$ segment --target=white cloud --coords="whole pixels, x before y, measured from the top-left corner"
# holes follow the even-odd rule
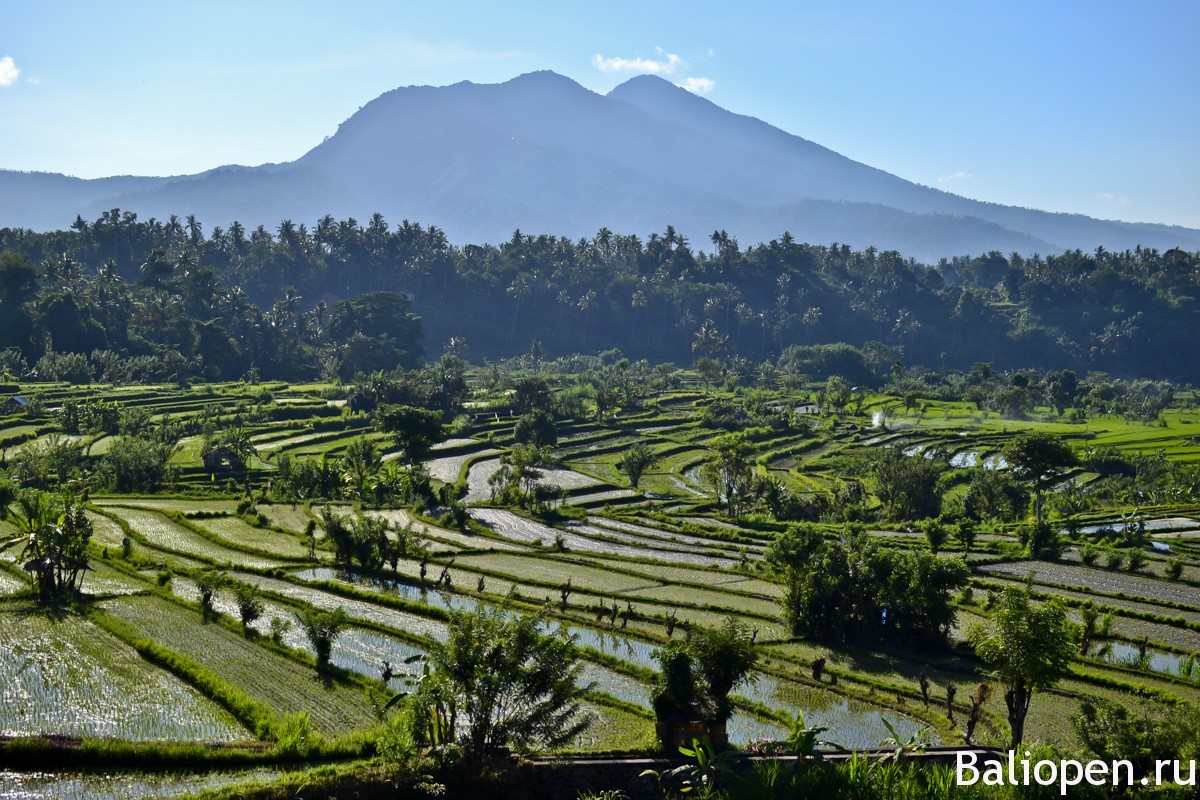
[[[939,175],[937,180],[939,185],[946,185],[946,184],[971,178],[973,175],[963,170],[959,170],[948,174]]]
[[[682,83],[676,84],[688,91],[697,94],[705,94],[713,90],[716,84],[712,79],[705,77],[688,77]]]
[[[5,87],[10,86],[16,82],[20,75],[20,69],[16,67],[14,60],[11,56],[4,56],[0,61],[0,87]]]
[[[660,60],[637,58],[628,58],[616,57],[606,58],[597,53],[593,55],[592,62],[597,69],[603,72],[635,72],[659,75],[670,75],[686,66],[686,62],[678,55],[669,52]]]
[[[1127,198],[1110,192],[1103,192],[1098,195],[1098,197],[1112,207],[1122,207],[1127,206],[1129,202]]]

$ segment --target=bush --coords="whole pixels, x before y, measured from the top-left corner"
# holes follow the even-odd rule
[[[410,715],[414,740],[422,744],[461,746],[467,769],[477,774],[485,771],[491,758],[506,747],[525,748],[534,744],[554,748],[570,741],[585,729],[591,720],[582,714],[581,700],[590,687],[579,684],[583,669],[573,640],[541,633],[541,621],[534,617],[511,617],[499,610],[484,609],[452,615],[446,645],[430,654],[430,676],[422,681],[412,700]],[[457,720],[457,727],[447,727],[446,720]]]
[[[728,697],[733,688],[746,679],[757,662],[752,633],[738,619],[729,616],[719,628],[693,628],[685,646],[666,649],[658,656],[663,669],[659,692],[655,698],[656,713],[669,716],[672,710],[682,714],[717,720],[727,720],[732,712]],[[696,687],[697,681],[703,681],[703,687]]]
[[[312,731],[310,716],[304,712],[297,712],[286,716],[273,726],[272,735],[277,743],[276,751],[284,757],[300,759],[307,757],[310,751],[317,743],[320,737]]]
[[[49,349],[38,361],[34,367],[36,378],[41,381],[64,381],[75,384],[86,384],[92,380],[93,372],[87,357],[81,353],[58,353]]]
[[[1121,551],[1114,548],[1105,549],[1104,555],[1105,559],[1105,568],[1111,571],[1115,571],[1121,569],[1125,561],[1124,555]]]
[[[1061,557],[1063,549],[1061,538],[1048,521],[1042,520],[1027,530],[1023,529],[1021,533],[1021,538],[1029,556],[1033,558],[1053,561]]]
[[[1127,557],[1126,568],[1131,572],[1137,572],[1141,570],[1145,567],[1147,560],[1145,553],[1141,550],[1137,548],[1130,548],[1127,553]]]
[[[1167,560],[1165,567],[1165,573],[1168,579],[1172,581],[1178,581],[1182,576],[1184,565],[1183,559],[1176,557]]]
[[[116,440],[99,465],[100,480],[107,487],[119,493],[151,492],[157,490],[167,478],[169,461],[176,449],[175,443],[133,437]]]
[[[261,617],[264,609],[264,605],[257,587],[249,584],[240,583],[235,586],[235,599],[244,631],[249,632],[251,624]]]
[[[331,652],[334,641],[348,623],[348,617],[343,609],[338,608],[331,612],[311,610],[304,611],[297,617],[316,655],[318,673],[326,671],[330,665]]]

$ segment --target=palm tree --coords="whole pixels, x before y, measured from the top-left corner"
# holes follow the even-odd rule
[[[88,569],[87,547],[92,534],[92,525],[82,508],[71,503],[64,509],[51,494],[35,491],[25,491],[18,496],[13,521],[21,534],[0,544],[0,551],[25,541],[22,558],[29,557],[23,568],[31,574],[38,591],[40,603],[48,603],[70,591],[76,591],[80,588],[84,574]]]
[[[805,328],[805,346],[809,344],[812,328],[820,323],[822,312],[821,308],[813,306],[807,309],[803,315],[801,320]]]
[[[532,294],[533,286],[529,275],[522,272],[507,289],[507,293],[516,299],[516,304],[510,328],[510,342],[514,338],[519,311],[522,300],[528,297]]]
[[[352,442],[347,448],[342,460],[345,476],[348,482],[352,483],[360,498],[364,497],[366,493],[366,485],[370,477],[377,473],[382,464],[382,459],[375,445],[363,436]]]
[[[705,319],[695,334],[691,348],[693,352],[697,352],[712,357],[725,350],[728,342],[728,337],[720,333],[712,319]]]
[[[194,214],[189,214],[186,218],[186,227],[190,242],[194,247],[198,247],[203,239],[203,231],[202,226]]]
[[[583,342],[582,346],[586,349],[586,342],[587,326],[591,308],[594,304],[597,296],[595,290],[589,290],[583,295],[582,295],[577,303],[577,308],[584,313]]]

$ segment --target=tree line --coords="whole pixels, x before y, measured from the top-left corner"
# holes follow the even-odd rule
[[[993,361],[999,368],[1100,369],[1127,376],[1195,380],[1198,367],[1173,355],[1186,350],[1197,324],[1196,292],[1200,285],[1200,254],[1177,250],[1079,251],[1026,257],[995,252],[922,264],[897,252],[797,242],[788,234],[746,248],[720,230],[697,246],[670,227],[644,238],[605,229],[580,240],[516,232],[503,244],[451,244],[440,229],[405,220],[394,226],[377,213],[364,223],[324,216],[311,227],[285,219],[273,230],[231,224],[207,229],[195,217],[143,220],[114,208],[91,222],[78,218],[71,229],[41,234],[19,229],[0,229],[0,252],[10,252],[0,284],[9,321],[0,332],[0,344],[18,347],[30,361],[52,340],[55,351],[91,353],[99,340],[115,351],[138,356],[160,348],[203,363],[224,378],[250,362],[260,370],[275,369],[288,345],[311,345],[305,356],[281,362],[291,370],[338,372],[345,354],[308,334],[347,323],[339,303],[366,293],[387,291],[410,298],[432,342],[467,337],[482,358],[512,357],[534,338],[550,343],[552,354],[620,348],[632,357],[679,361],[699,355],[729,354],[759,361],[778,358],[788,347],[840,342],[881,354],[885,369],[895,362],[964,368],[976,361]],[[34,271],[12,271],[14,257]],[[859,383],[873,376],[868,372],[846,377]]]

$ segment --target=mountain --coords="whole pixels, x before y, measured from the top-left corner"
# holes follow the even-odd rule
[[[655,76],[637,76],[602,96],[554,73],[537,71],[501,84],[398,88],[370,102],[342,124],[336,133],[293,163],[220,168],[192,176],[83,180],[57,175],[0,171],[0,225],[44,230],[67,227],[79,213],[90,220],[111,207],[159,218],[192,213],[209,225],[275,226],[284,218],[311,223],[324,214],[364,219],[377,210],[393,221],[406,219],[439,226],[457,243],[507,241],[514,229],[579,238],[603,228],[645,235],[671,225],[702,247],[713,230],[725,229],[745,245],[779,237],[786,229],[799,240],[896,250],[923,259],[991,251],[1032,253],[1103,247],[1116,252],[1137,246],[1200,250],[1200,231],[1174,226],[1113,222],[974,201],[907,181],[749,117],[737,115]]]

